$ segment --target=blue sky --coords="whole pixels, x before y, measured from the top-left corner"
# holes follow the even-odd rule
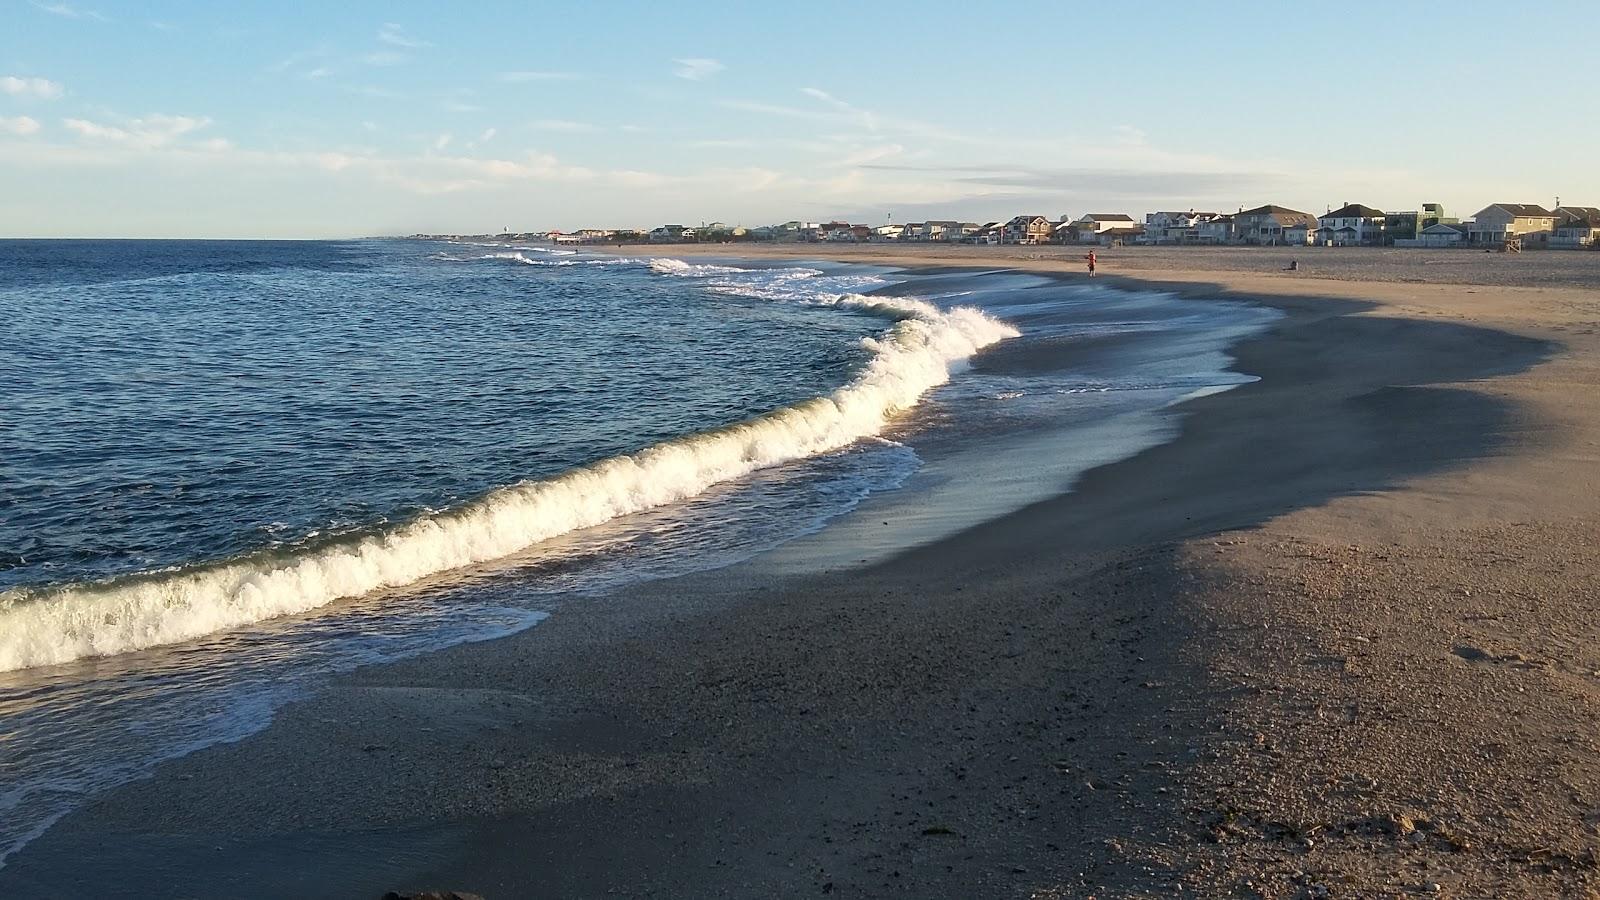
[[[286,4],[2,0],[0,31],[0,236],[330,237],[420,231],[470,232],[723,221],[746,224],[839,217],[869,221],[1125,212],[1280,203],[1315,212],[1348,201],[1395,209],[1437,200],[1463,216],[1492,201],[1599,204],[1600,84],[1588,68],[1600,15],[1593,2],[1307,5],[1248,3],[1133,6],[1002,5],[924,0],[914,3],[340,3],[289,11]]]

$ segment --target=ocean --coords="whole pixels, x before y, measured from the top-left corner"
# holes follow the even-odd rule
[[[262,729],[276,710],[338,672],[526,629],[550,614],[582,615],[582,598],[634,582],[770,557],[800,566],[849,529],[858,506],[916,511],[907,528],[844,540],[854,563],[947,533],[1067,489],[1082,472],[1173,437],[1182,400],[1251,380],[1231,368],[1228,346],[1272,321],[1268,309],[1000,272],[918,272],[818,262],[686,262],[655,251],[620,257],[513,243],[374,240],[341,242],[0,241],[0,397],[0,861],[94,794],[148,773],[162,761]]]

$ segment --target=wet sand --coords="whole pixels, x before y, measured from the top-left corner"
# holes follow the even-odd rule
[[[1142,897],[1147,896],[1585,896],[1600,886],[1600,639],[1600,254],[1470,255],[1421,284],[1408,257],[1327,250],[1297,275],[1261,268],[1275,251],[1106,251],[1100,271],[1203,296],[1250,297],[1287,313],[1271,331],[1236,348],[1239,368],[1262,381],[1193,402],[1178,440],[1088,474],[1073,492],[865,568],[781,575],[756,563],[631,589],[570,610],[519,636],[356,672],[247,741],[199,752],[83,807],[0,869],[0,896],[375,896],[389,889],[455,888],[495,897],[686,896]],[[1075,257],[1013,248],[906,250],[863,247],[825,254],[846,261],[1023,268],[1079,276]],[[817,247],[763,251],[821,256]]]

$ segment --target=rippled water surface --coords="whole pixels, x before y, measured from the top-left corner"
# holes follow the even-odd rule
[[[89,796],[150,772],[160,761],[261,729],[278,707],[336,672],[521,630],[601,589],[735,562],[823,528],[873,495],[900,497],[930,538],[1066,485],[1084,469],[1171,437],[1181,398],[1250,380],[1228,369],[1227,344],[1265,324],[1263,311],[1000,273],[916,274],[823,263],[719,264],[594,255],[499,243],[0,241],[0,542],[0,862]],[[851,554],[879,537],[838,527]]]

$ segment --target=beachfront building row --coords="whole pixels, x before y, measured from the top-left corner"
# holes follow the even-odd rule
[[[907,242],[1025,245],[1062,244],[1108,246],[1141,244],[1169,245],[1473,247],[1495,249],[1600,248],[1600,208],[1558,205],[1550,210],[1536,204],[1493,203],[1465,222],[1448,216],[1441,204],[1429,203],[1414,211],[1386,211],[1360,203],[1348,203],[1319,215],[1271,204],[1226,214],[1212,211],[1162,211],[1146,214],[1142,224],[1123,213],[1088,213],[1076,218],[1026,214],[987,223],[940,220],[872,225],[843,221],[811,222],[797,220],[749,229],[715,222],[694,226],[666,224],[647,231],[587,229],[539,234],[555,243],[816,242],[840,243]]]

